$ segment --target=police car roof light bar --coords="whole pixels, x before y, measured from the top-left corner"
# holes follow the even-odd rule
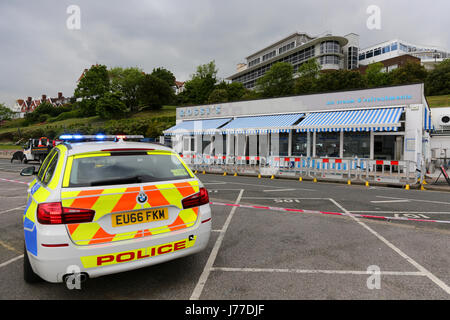
[[[83,141],[103,141],[105,140],[120,141],[132,139],[142,139],[145,137],[142,135],[108,135],[100,134],[92,135],[70,134],[62,134],[64,135],[60,135],[59,139],[67,142],[74,141],[78,142]]]

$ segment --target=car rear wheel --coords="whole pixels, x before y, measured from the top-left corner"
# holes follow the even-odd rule
[[[36,283],[42,281],[42,280],[33,270],[30,263],[25,245],[24,244],[24,249],[23,268],[23,274],[25,282],[30,283]]]

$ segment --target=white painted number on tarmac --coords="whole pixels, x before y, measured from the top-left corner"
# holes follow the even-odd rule
[[[416,219],[429,219],[431,218],[423,214],[399,214],[397,213],[393,215],[398,218],[400,217]]]
[[[274,199],[274,202],[279,203],[300,203],[300,200],[298,199]]]

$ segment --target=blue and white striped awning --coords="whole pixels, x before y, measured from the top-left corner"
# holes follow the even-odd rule
[[[239,117],[235,119],[220,129],[227,134],[241,133],[252,134],[265,133],[272,132],[270,133],[290,132],[292,125],[300,119],[305,114],[301,113],[295,114],[287,114],[271,115],[259,116]]]
[[[424,109],[424,130],[427,131],[431,131],[435,130],[435,129],[432,123],[431,118],[431,112],[425,104]]]
[[[222,118],[220,119],[210,119],[198,120],[184,121],[164,131],[164,135],[177,135],[208,134],[221,133],[217,129],[225,124],[231,120],[231,118]]]
[[[297,132],[325,132],[348,131],[397,131],[400,126],[400,118],[403,111],[403,107],[395,107],[393,108],[365,109],[342,111],[318,112],[309,114],[296,126],[298,127]]]

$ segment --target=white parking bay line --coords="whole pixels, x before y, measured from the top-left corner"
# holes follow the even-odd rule
[[[294,191],[297,189],[276,189],[274,190],[263,190],[263,192],[277,192],[290,191]],[[305,190],[311,190],[309,189],[302,189]]]
[[[367,271],[351,270],[319,270],[297,269],[281,269],[273,268],[241,268],[219,267],[213,267],[212,271],[237,272],[243,272],[266,273],[287,273],[310,274],[342,274],[365,275],[372,273]],[[392,271],[380,271],[380,275],[393,275],[416,276],[427,276],[422,272],[414,272]]]
[[[372,203],[397,203],[410,202],[410,200],[406,199],[402,199],[404,200],[383,200],[369,201]]]
[[[211,271],[216,258],[220,247],[223,240],[226,232],[230,224],[235,212],[238,207],[233,207],[230,212],[224,225],[217,239],[209,257],[202,273],[197,284],[192,293],[190,300],[199,300],[204,287]],[[245,189],[241,189],[239,194],[234,204],[239,204],[243,193]]]
[[[212,185],[210,184],[215,185],[220,185],[227,184],[227,182],[205,182],[202,184],[207,185]]]
[[[417,262],[407,255],[402,251],[386,239],[364,223],[357,218],[351,215],[351,213],[343,207],[337,202],[333,199],[328,199],[335,204],[339,208],[351,218],[353,219],[371,233],[406,260],[415,267],[422,273],[423,273],[432,281],[442,289],[448,294],[450,295],[450,287],[445,283]]]
[[[0,215],[1,214],[17,210],[22,209],[26,207],[24,204],[23,206],[21,206],[14,208],[2,211],[0,211]]]
[[[417,199],[403,198],[393,197],[381,196],[377,196],[375,197],[388,199],[403,200],[416,201],[421,202],[434,203],[439,204],[443,204],[450,205],[450,202],[446,202],[430,200]]]
[[[23,253],[22,255],[18,256],[7,261],[0,264],[0,268],[1,268],[10,264],[11,263],[24,257]]]

